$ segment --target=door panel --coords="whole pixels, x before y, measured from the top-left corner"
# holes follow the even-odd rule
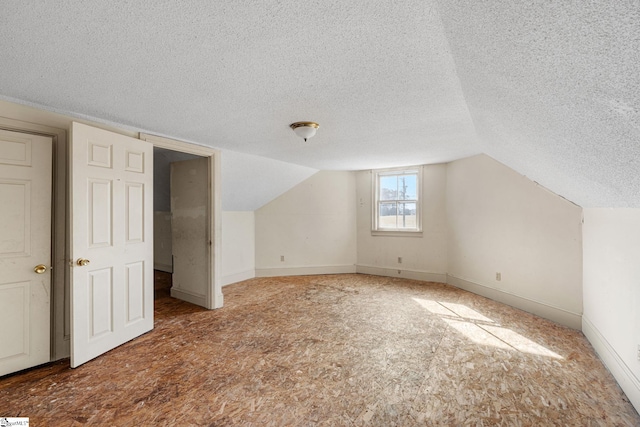
[[[144,264],[141,262],[137,262],[126,265],[126,321],[128,325],[144,319],[144,314],[145,310],[144,305],[144,297],[145,293],[144,284]]]
[[[112,268],[106,268],[104,269],[88,272],[88,282],[90,294],[89,306],[90,340],[94,340],[103,336],[113,333],[113,321],[112,317],[113,307],[113,291]]]
[[[5,332],[9,333],[0,348],[0,359],[7,359],[29,353],[29,343],[30,293],[30,281],[24,281],[26,282],[6,283],[0,286],[0,301],[2,301],[3,313],[3,317],[7,319],[11,319],[11,330]]]
[[[50,137],[0,130],[0,312],[3,320],[0,324],[0,376],[48,362],[50,358],[51,220],[52,158],[52,141]],[[44,268],[40,275],[34,271],[34,267],[41,264]]]
[[[125,209],[127,213],[126,220],[126,235],[127,243],[140,243],[144,241],[144,186],[139,183],[126,183],[126,199],[127,205]]]
[[[0,179],[0,200],[5,201],[10,201],[10,203],[4,203],[2,214],[3,226],[2,238],[0,241],[0,256],[7,257],[18,257],[29,256],[31,243],[30,235],[31,195],[31,180],[24,180]]]
[[[112,247],[112,208],[111,203],[112,197],[112,181],[108,180],[88,179],[88,210],[87,214],[89,234],[89,248]]]
[[[75,367],[152,329],[153,325],[153,195],[152,144],[132,138],[73,122],[71,141],[71,243],[72,265],[71,302],[71,366]],[[83,266],[81,260],[90,261]]]

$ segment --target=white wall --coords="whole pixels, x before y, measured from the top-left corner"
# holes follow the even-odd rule
[[[446,164],[423,166],[422,184],[422,222],[423,232],[421,237],[405,237],[372,235],[372,210],[373,196],[371,171],[356,172],[357,214],[357,271],[362,273],[411,278],[421,280],[445,282],[447,269],[446,251],[447,243],[445,201],[446,177]],[[398,263],[398,257],[402,257],[402,263]]]
[[[449,283],[502,302],[512,305],[577,329],[581,329],[582,299],[582,209],[542,187],[484,154],[450,163],[447,168],[448,262]],[[501,272],[501,281],[496,280],[496,272]]]
[[[222,253],[221,258],[222,286],[255,277],[255,214],[251,211],[222,211]]]
[[[356,225],[355,174],[351,172],[321,171],[296,186],[287,192],[263,206],[255,212],[256,243],[256,275],[260,277],[280,275],[340,273],[355,272],[356,252]]]
[[[583,241],[584,265],[584,304],[583,331],[636,408],[640,410],[640,363],[637,354],[640,349],[640,209],[584,209]]]
[[[209,283],[208,261],[210,248],[210,244],[208,236],[208,206],[209,200],[208,189],[210,185],[208,181],[209,164],[207,158],[201,157],[196,159],[180,161],[171,163],[171,227],[173,262],[173,271],[171,296],[205,307],[207,306],[206,296]]]

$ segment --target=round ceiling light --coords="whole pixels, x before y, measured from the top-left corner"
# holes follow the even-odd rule
[[[305,121],[303,122],[297,122],[290,124],[291,129],[300,137],[307,141],[307,139],[313,137],[316,133],[317,129],[319,128],[319,124],[314,122]]]

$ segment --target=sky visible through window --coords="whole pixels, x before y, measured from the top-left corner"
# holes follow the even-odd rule
[[[380,176],[380,200],[416,200],[417,175],[391,175],[389,176]]]

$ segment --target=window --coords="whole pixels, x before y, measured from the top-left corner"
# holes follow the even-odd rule
[[[420,192],[421,170],[419,166],[410,168],[374,171],[374,196],[373,231],[383,234],[388,232],[411,233],[421,232]]]

